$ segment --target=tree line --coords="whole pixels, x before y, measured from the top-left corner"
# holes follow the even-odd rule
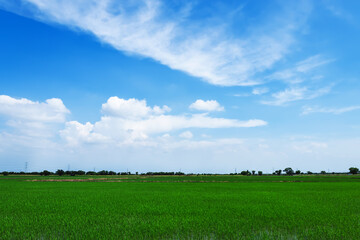
[[[93,171],[88,171],[86,172],[82,170],[72,171],[65,171],[61,169],[56,170],[58,171],[53,172],[46,170],[39,172],[18,172],[10,171],[12,172],[5,171],[1,172],[3,176],[12,175],[35,175],[48,176],[52,175],[65,176],[71,176],[94,175],[220,175],[218,174],[206,173],[198,174],[190,173],[186,174],[180,171],[176,172],[150,172],[142,173],[134,172],[136,173],[126,172],[119,172],[103,170],[97,172]],[[308,174],[306,175],[317,174],[360,174],[359,168],[354,167],[350,167],[348,172],[343,173],[337,172],[331,172],[321,171],[317,173],[309,171],[305,172],[298,170],[294,171],[290,166],[284,169],[275,170],[272,175],[289,175],[287,176],[299,175]],[[255,175],[262,176],[264,172],[255,170],[249,171],[250,170],[245,170],[238,173],[230,173],[230,175],[239,175],[248,176]],[[271,174],[267,174],[267,175],[271,175]]]
[[[19,172],[9,171],[11,172],[5,171],[4,171],[0,173],[6,176],[9,175],[35,175],[48,176],[52,175],[65,176],[73,176],[92,175],[185,175],[185,173],[178,171],[180,172],[151,172],[141,173],[137,172],[133,173],[129,172],[117,172],[113,171],[103,170],[97,172],[93,171],[88,171],[86,172],[82,170],[72,171],[65,171],[61,169],[56,170],[58,171],[53,172],[46,170],[44,170],[40,172]]]

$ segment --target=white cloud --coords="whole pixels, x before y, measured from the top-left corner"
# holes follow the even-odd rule
[[[106,103],[102,105],[102,112],[106,115],[120,117],[122,118],[135,119],[147,117],[154,114],[159,115],[163,114],[170,111],[172,110],[168,106],[164,105],[162,108],[158,106],[154,106],[153,108],[147,106],[146,100],[139,100],[132,98],[127,100],[116,97],[110,97]]]
[[[233,94],[234,97],[248,97],[252,95],[249,93],[239,93],[237,94]]]
[[[168,134],[173,131],[192,128],[225,128],[252,127],[263,126],[267,124],[265,121],[256,119],[241,121],[235,119],[217,118],[212,117],[207,114],[191,114],[169,115],[170,108],[165,105],[162,107],[157,106],[151,107],[147,105],[146,100],[130,99],[123,99],[116,97],[111,97],[102,106],[103,115],[100,120],[92,124],[88,122],[84,124],[74,121],[65,122],[66,116],[69,112],[60,99],[49,99],[44,102],[36,102],[26,99],[17,99],[7,96],[0,96],[0,114],[6,116],[7,120],[7,125],[11,127],[13,136],[24,136],[40,138],[44,138],[55,137],[59,134],[69,145],[76,146],[82,143],[107,143],[128,144],[136,142],[143,142],[160,134]],[[191,132],[186,132],[182,136],[189,137]],[[214,105],[219,109],[220,105]]]
[[[64,138],[68,143],[68,144],[73,146],[84,142],[87,143],[94,143],[105,142],[109,139],[108,138],[98,133],[94,133],[93,131],[94,125],[88,122],[86,124],[82,124],[76,121],[69,121],[71,122],[67,122],[64,129],[60,131],[60,136]]]
[[[334,59],[327,59],[320,55],[314,55],[302,61],[297,63],[295,68],[294,70],[301,73],[305,73],[310,71],[314,69],[323,65],[325,65],[334,61]]]
[[[303,108],[302,115],[305,115],[313,113],[323,113],[340,114],[360,109],[360,106],[352,106],[340,108],[323,108],[316,106],[312,107],[308,106],[304,106]]]
[[[306,87],[294,87],[292,88],[288,88],[283,91],[272,94],[273,99],[271,100],[265,101],[261,101],[262,104],[278,106],[282,106],[287,104],[290,102],[302,100],[307,100],[316,98],[326,94],[331,91],[331,87],[326,87],[315,90],[310,90]]]
[[[151,135],[164,133],[187,128],[225,128],[248,127],[252,127],[263,126],[267,124],[265,121],[256,119],[245,121],[240,121],[233,119],[215,118],[204,115],[193,115],[189,116],[179,115],[161,115],[157,116],[150,116],[149,118],[137,120],[105,116],[101,118],[101,120],[95,123],[93,132],[110,138],[118,142],[129,141],[131,142],[145,140]]]
[[[103,111],[106,115],[100,118],[101,120],[93,124],[88,123],[84,125],[77,122],[73,122],[67,123],[66,129],[61,134],[64,139],[74,143],[95,141],[93,139],[100,140],[113,141],[119,143],[131,143],[135,141],[144,141],[152,136],[159,134],[165,134],[177,130],[193,128],[230,128],[263,126],[267,124],[265,121],[256,119],[241,121],[235,119],[217,118],[211,117],[206,114],[180,115],[166,115],[163,110],[161,114],[145,104],[145,100],[140,101],[136,99],[130,99],[128,100],[112,97],[103,106]]]
[[[267,77],[268,79],[273,80],[281,80],[289,83],[294,84],[302,82],[309,77],[307,76],[312,73],[312,71],[319,67],[330,63],[334,61],[334,59],[332,59],[326,58],[319,54],[310,57],[306,59],[295,64],[295,67],[276,72]],[[310,77],[313,79],[317,77],[319,75],[317,75]]]
[[[18,99],[8,96],[4,95],[0,95],[0,114],[5,116],[9,118],[20,120],[40,122],[64,122],[66,119],[66,115],[71,112],[66,108],[61,99],[56,98],[48,99],[44,102],[34,102],[25,98]]]
[[[167,14],[166,7],[166,1],[154,0],[121,1],[107,0],[88,1],[76,0],[71,1],[55,0],[23,0],[24,4],[16,10],[5,2],[4,6],[15,12],[19,12],[21,8],[26,8],[33,13],[33,17],[46,22],[50,21],[65,25],[94,35],[101,41],[112,46],[117,49],[124,52],[151,58],[173,69],[180,70],[194,76],[199,77],[211,84],[226,86],[243,85],[253,85],[259,83],[256,75],[270,68],[290,51],[290,46],[294,43],[294,32],[303,25],[311,9],[306,3],[297,3],[294,11],[286,12],[293,8],[279,7],[276,19],[272,18],[272,22],[263,19],[264,23],[253,27],[246,36],[239,37],[227,31],[228,22],[224,20],[217,25],[210,21],[192,22],[190,5],[188,4],[174,14]],[[222,15],[219,19],[223,19]]]
[[[260,88],[255,88],[252,90],[252,94],[257,95],[261,95],[266,93],[269,92],[269,89],[264,87]]]
[[[66,108],[61,99],[55,98],[49,99],[44,102],[36,102],[23,98],[17,99],[4,95],[0,95],[0,114],[5,117],[7,126],[11,127],[11,129],[6,129],[10,134],[24,137],[47,138],[56,136],[59,128],[66,121],[66,117],[71,112]]]
[[[208,100],[206,101],[199,99],[197,100],[188,107],[193,110],[194,110],[210,112],[213,111],[224,111],[224,107],[219,104],[216,100]]]
[[[184,131],[186,132],[182,132],[179,136],[179,137],[189,139],[193,138],[193,135],[191,131]]]

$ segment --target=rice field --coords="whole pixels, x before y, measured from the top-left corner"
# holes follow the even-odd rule
[[[80,177],[34,176],[0,176],[0,239],[360,239],[360,176],[352,175],[286,176],[232,176],[228,175],[210,176],[84,176]]]

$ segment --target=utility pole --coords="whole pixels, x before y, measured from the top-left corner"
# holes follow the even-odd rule
[[[29,172],[28,171],[28,162],[25,162],[25,173]]]

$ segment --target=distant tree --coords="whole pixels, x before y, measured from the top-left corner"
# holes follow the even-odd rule
[[[300,170],[296,170],[295,174],[301,174],[301,171]]]
[[[326,171],[321,171],[320,174],[326,174]]]
[[[350,169],[349,167],[349,173],[354,174],[358,174],[359,173],[359,169],[355,167],[351,167]]]
[[[258,175],[261,176],[263,175],[263,172],[262,171],[258,171]]]
[[[286,174],[290,176],[294,175],[294,172],[292,168],[288,167],[283,170]]]
[[[55,173],[57,174],[55,175],[63,176],[65,173],[65,171],[61,169],[58,169]]]
[[[77,172],[78,171],[65,171],[65,175],[75,176]]]
[[[116,172],[112,171],[110,171],[109,170],[108,175],[116,175]]]
[[[245,171],[241,171],[241,173],[239,174],[246,176],[251,175],[251,173],[247,170]]]
[[[5,171],[4,171],[1,173],[5,176],[8,176],[9,174],[9,172]]]
[[[310,171],[307,171],[307,175],[308,174],[310,175],[314,173]]]
[[[92,171],[88,171],[87,173],[86,171],[86,175],[96,175],[96,172]]]
[[[52,175],[52,173],[46,170],[45,170],[41,172],[40,175],[45,176],[49,176],[51,173]]]
[[[101,171],[100,171],[96,174],[99,175],[108,175],[108,171],[103,170]]]
[[[134,173],[137,175],[138,175],[138,172]]]
[[[254,170],[252,170],[252,175],[255,175],[256,171]]]
[[[282,170],[275,170],[273,173],[273,175],[281,175]]]
[[[76,171],[76,175],[85,175],[85,171],[81,170],[77,170],[79,171]]]

